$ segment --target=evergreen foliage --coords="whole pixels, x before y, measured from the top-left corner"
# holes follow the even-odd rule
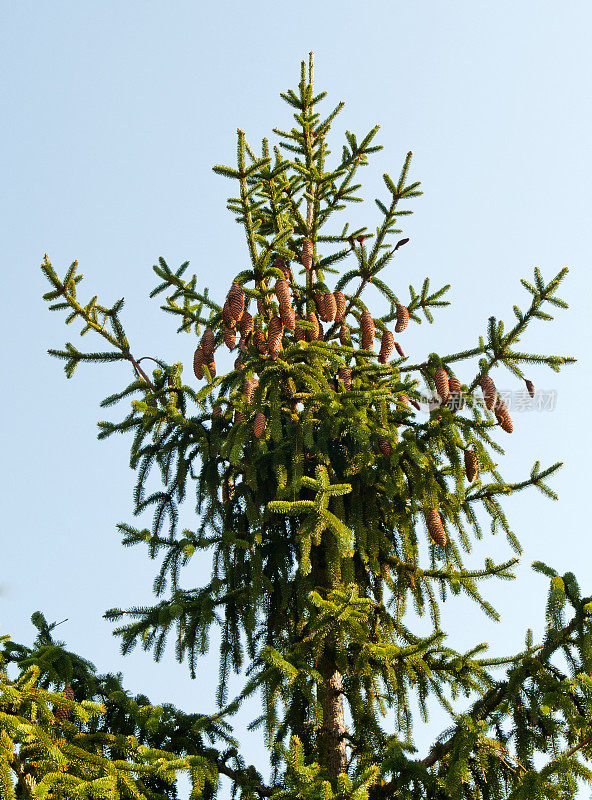
[[[169,633],[174,633],[176,656],[195,678],[198,658],[208,651],[212,626],[222,629],[217,715],[184,714],[171,706],[154,707],[142,695],[132,699],[118,676],[96,676],[94,667],[55,642],[42,614],[32,619],[41,632],[32,649],[3,640],[4,664],[17,663],[21,674],[14,682],[3,673],[0,715],[3,797],[176,797],[174,777],[184,771],[192,777],[192,798],[211,797],[225,775],[242,797],[315,800],[573,798],[579,780],[592,780],[586,761],[592,754],[592,599],[581,596],[574,576],[534,565],[550,581],[546,635],[537,644],[529,633],[522,653],[488,658],[485,643],[461,653],[448,644],[439,609],[450,595],[467,594],[490,618],[498,615],[480,589],[485,579],[512,579],[521,548],[502,507],[502,496],[533,486],[554,499],[546,480],[561,466],[534,464],[527,479],[511,482],[497,466],[504,451],[498,440],[512,431],[512,419],[492,380],[502,366],[535,391],[524,370],[537,363],[557,371],[572,358],[523,352],[520,340],[531,322],[567,305],[557,294],[566,269],[547,282],[535,268],[533,281],[521,281],[530,298],[524,311],[515,306],[513,325],[491,317],[480,341],[455,354],[429,354],[422,363],[410,364],[398,340],[444,305],[448,287],[395,287],[382,276],[409,238],[400,238],[407,202],[421,194],[408,153],[398,178],[385,174],[377,228],[338,226],[337,215],[359,200],[358,171],[376,150],[377,126],[360,139],[348,131],[340,156],[331,161],[327,135],[342,103],[323,118],[318,108],[326,93],[314,94],[312,60],[303,65],[298,89],[281,95],[294,112],[295,125],[256,152],[239,129],[236,166],[213,167],[237,186],[227,205],[245,232],[250,264],[235,275],[226,301],[216,302],[183,264],[174,270],[161,258],[154,269],[159,281],[151,296],[165,296],[163,309],[175,319],[179,332],[196,338],[195,377],[184,378],[182,365],[157,359],[150,375],[131,351],[121,317],[123,299],[111,306],[80,300],[77,262],[60,278],[46,256],[42,268],[52,288],[44,298],[102,341],[103,351],[83,352],[70,343],[49,353],[63,360],[69,378],[81,362],[129,361],[133,382],[104,400],[103,408],[123,401],[127,411],[120,422],[100,422],[99,439],[124,431],[132,434],[130,465],[136,472],[135,513],[153,512],[149,529],[120,524],[124,546],[145,545],[151,558],[163,557],[154,585],[158,602],[152,606],[108,610],[126,654],[138,644],[161,659]],[[232,716],[252,694],[260,698],[261,714],[251,725],[262,728],[274,769],[268,783],[258,767],[244,764],[229,725]],[[468,569],[465,562],[487,519],[493,533],[503,530],[515,555],[499,565],[488,558],[481,569]],[[450,725],[422,758],[414,748],[414,729],[426,721],[433,699],[449,711]],[[183,590],[179,574],[194,559],[213,566],[203,586]],[[178,505],[195,492],[196,528],[178,530]],[[217,376],[214,354],[223,345],[239,351],[233,370]],[[372,285],[386,300],[385,314],[373,316],[364,298]],[[431,632],[418,633],[412,612],[431,619]],[[232,672],[244,678],[237,696],[228,696]],[[74,701],[55,694],[68,682],[74,688]],[[71,712],[60,724],[52,706]],[[155,469],[162,486],[150,489]],[[433,396],[422,413],[425,389]]]

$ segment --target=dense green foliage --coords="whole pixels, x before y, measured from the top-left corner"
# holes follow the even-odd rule
[[[510,657],[488,658],[485,643],[460,653],[449,644],[440,623],[440,607],[449,595],[467,594],[488,616],[498,617],[479,589],[483,579],[511,579],[520,547],[501,506],[503,495],[533,486],[554,497],[545,481],[560,465],[541,469],[537,461],[525,481],[508,483],[497,466],[504,451],[497,438],[512,432],[512,421],[491,380],[503,366],[519,381],[532,362],[557,370],[571,358],[524,353],[518,346],[529,323],[567,305],[556,294],[567,269],[547,283],[536,268],[533,281],[521,281],[531,298],[525,312],[515,306],[512,326],[491,317],[479,342],[453,355],[429,354],[422,363],[410,364],[393,337],[445,305],[446,286],[432,292],[428,280],[405,296],[382,277],[408,239],[399,239],[401,219],[412,211],[399,206],[420,194],[418,182],[409,180],[410,152],[397,180],[384,174],[385,198],[375,200],[381,220],[375,230],[335,227],[338,215],[359,200],[357,174],[375,150],[376,127],[360,140],[349,132],[339,158],[331,163],[327,135],[341,104],[323,119],[317,109],[325,94],[313,94],[311,61],[296,90],[281,95],[294,110],[295,126],[255,153],[239,130],[236,167],[216,166],[214,171],[235,181],[238,193],[227,202],[246,235],[251,265],[237,274],[223,306],[197,287],[197,276],[186,277],[188,263],[172,270],[162,258],[154,268],[160,282],[151,295],[166,294],[163,309],[177,320],[179,333],[201,337],[194,364],[196,378],[184,379],[182,366],[157,359],[150,376],[132,351],[121,320],[122,300],[110,306],[78,300],[80,276],[75,262],[62,280],[46,256],[42,268],[52,287],[44,298],[107,343],[106,351],[82,352],[71,344],[50,353],[64,360],[68,378],[81,362],[129,361],[135,377],[130,385],[103,401],[104,408],[123,401],[127,410],[121,422],[100,422],[100,439],[122,431],[132,433],[131,466],[136,471],[135,512],[154,512],[150,529],[121,524],[124,545],[146,545],[151,558],[162,556],[154,606],[108,610],[126,654],[138,643],[159,660],[173,631],[178,661],[186,660],[193,677],[214,625],[222,630],[217,716],[191,715],[126,694],[119,676],[96,676],[93,667],[54,642],[43,616],[34,618],[41,634],[32,649],[4,642],[4,662],[20,666],[16,682],[3,677],[0,711],[4,795],[11,796],[11,768],[18,796],[175,798],[174,775],[190,773],[194,797],[211,796],[225,775],[244,797],[312,798],[573,798],[579,778],[592,779],[584,761],[592,752],[591,599],[581,597],[574,577],[535,565],[551,581],[545,639]],[[260,698],[261,714],[252,724],[263,729],[274,768],[267,784],[259,767],[245,765],[230,727],[231,716],[251,694]],[[493,531],[504,530],[515,555],[504,563],[469,570],[463,562],[488,517]],[[433,699],[449,710],[450,726],[422,758],[413,747],[415,726],[426,723]],[[197,559],[208,566],[208,581],[191,589],[180,588],[181,570]],[[216,377],[214,352],[225,343],[232,348],[240,332],[235,369]],[[196,497],[195,529],[178,530],[178,506],[188,497]],[[386,312],[373,317],[364,299],[370,286],[384,297]],[[57,724],[51,703],[71,705],[73,718]],[[244,678],[239,695],[229,698],[229,676],[234,672]],[[431,632],[419,634],[411,619],[431,617]],[[59,700],[54,690],[71,683],[76,700]],[[417,700],[419,720],[410,711]]]

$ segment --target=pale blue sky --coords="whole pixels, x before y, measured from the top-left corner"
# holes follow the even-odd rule
[[[108,302],[125,295],[128,332],[135,352],[183,361],[189,374],[193,340],[176,336],[171,322],[147,296],[154,284],[150,267],[161,254],[173,266],[189,258],[202,283],[221,295],[248,257],[238,227],[224,207],[232,183],[211,173],[212,164],[233,161],[237,126],[255,144],[275,126],[290,125],[290,112],[278,94],[297,83],[300,59],[315,50],[317,87],[329,91],[329,104],[344,99],[348,105],[333,129],[334,153],[346,128],[362,134],[379,122],[384,149],[363,173],[368,202],[355,210],[355,221],[374,226],[377,218],[372,198],[382,191],[381,173],[398,171],[408,148],[415,152],[411,175],[424,184],[405,232],[412,239],[387,277],[398,292],[430,275],[434,286],[451,282],[453,306],[437,314],[435,326],[410,327],[404,343],[411,357],[470,347],[492,313],[511,322],[513,304],[527,304],[518,280],[538,265],[549,278],[566,264],[572,269],[562,292],[572,307],[553,322],[535,325],[523,342],[530,350],[575,355],[580,361],[558,375],[540,367],[531,371],[537,388],[558,391],[553,413],[515,413],[515,428],[500,464],[507,479],[520,479],[538,457],[544,466],[561,459],[566,465],[552,485],[561,495],[555,504],[531,490],[505,505],[525,549],[518,582],[492,586],[488,594],[507,622],[496,626],[465,605],[449,606],[450,643],[462,647],[487,638],[496,654],[518,649],[527,625],[541,631],[546,585],[528,566],[535,558],[576,573],[585,592],[592,593],[588,465],[592,441],[586,414],[592,390],[589,353],[591,124],[589,35],[592,19],[590,2],[400,2],[246,3],[139,2],[3,2],[0,7],[0,41],[3,64],[0,139],[3,301],[4,390],[2,394],[3,500],[0,629],[29,644],[33,636],[29,615],[40,607],[51,620],[69,619],[58,631],[72,649],[95,662],[100,671],[123,670],[128,688],[191,711],[212,709],[216,658],[206,659],[195,683],[171,655],[158,666],[142,651],[123,659],[103,613],[109,607],[151,602],[151,581],[157,567],[140,548],[122,549],[115,524],[131,518],[131,473],[127,466],[128,440],[96,441],[96,420],[105,416],[97,404],[128,377],[120,367],[81,368],[70,383],[46,351],[77,335],[43,307],[40,262],[46,250],[60,273],[77,257],[84,276],[83,297],[98,293]],[[477,545],[475,559],[510,556],[502,538]],[[423,751],[443,724],[439,716],[417,742]],[[245,756],[260,763],[258,739],[245,735]],[[498,379],[503,388],[521,388],[508,374]]]

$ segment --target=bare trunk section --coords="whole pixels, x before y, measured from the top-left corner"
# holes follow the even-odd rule
[[[332,658],[324,656],[321,666],[321,670],[325,683],[319,694],[323,711],[323,724],[320,736],[320,753],[322,754],[324,763],[332,779],[336,778],[339,774],[346,771],[347,764],[346,737],[347,730],[345,723],[343,697],[343,681],[341,673],[338,671]]]

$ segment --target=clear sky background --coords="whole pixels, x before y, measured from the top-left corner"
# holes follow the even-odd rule
[[[415,152],[411,174],[425,190],[404,230],[411,240],[385,278],[400,294],[430,275],[434,287],[450,282],[453,306],[436,314],[436,325],[410,326],[400,341],[414,361],[430,352],[451,353],[474,344],[491,314],[512,323],[512,306],[529,304],[519,281],[538,265],[548,279],[567,264],[571,271],[561,293],[571,305],[552,322],[533,325],[524,341],[525,350],[577,356],[578,362],[558,375],[540,366],[529,372],[538,389],[558,392],[554,411],[514,413],[515,428],[499,466],[509,481],[522,478],[537,458],[545,466],[561,459],[566,465],[551,483],[561,496],[555,504],[533,489],[508,500],[506,509],[525,550],[516,582],[490,586],[487,595],[502,614],[503,624],[494,624],[463,602],[450,603],[444,619],[452,645],[462,648],[487,639],[496,655],[520,649],[528,625],[541,633],[547,584],[529,568],[535,558],[576,573],[585,593],[592,594],[589,476],[591,437],[588,410],[592,393],[590,353],[591,71],[589,44],[592,13],[589,1],[407,2],[237,2],[30,2],[0,3],[0,38],[2,65],[0,143],[3,376],[2,409],[2,520],[0,630],[29,645],[35,633],[29,615],[41,608],[50,621],[69,620],[57,629],[70,648],[93,661],[101,672],[122,670],[128,689],[193,712],[214,710],[215,654],[205,659],[194,682],[170,649],[159,666],[142,650],[122,658],[112,624],[101,618],[105,609],[152,602],[151,583],[158,567],[141,548],[122,549],[115,523],[133,520],[127,439],[96,440],[96,421],[107,416],[97,404],[130,377],[120,366],[82,367],[71,382],[45,351],[79,337],[40,300],[45,286],[38,266],[46,251],[60,274],[77,258],[84,276],[82,297],[126,298],[124,317],[134,353],[182,361],[191,376],[192,337],[176,335],[173,323],[146,297],[155,284],[151,266],[161,254],[173,266],[189,258],[202,283],[220,298],[248,258],[240,230],[224,207],[233,184],[211,172],[213,163],[233,163],[237,127],[243,128],[254,145],[275,126],[289,127],[292,117],[278,93],[297,84],[300,59],[316,51],[316,86],[329,92],[326,108],[342,99],[348,104],[332,131],[336,155],[346,129],[362,134],[379,122],[383,149],[363,172],[367,202],[355,209],[354,222],[374,227],[378,219],[373,197],[384,197],[382,172],[397,175],[406,151]],[[474,563],[511,556],[505,540],[487,538],[475,548]],[[446,723],[438,712],[429,726],[417,733],[420,755]],[[262,746],[256,734],[242,735],[246,759],[262,764]],[[187,587],[205,579],[202,566],[192,562],[183,580]],[[500,389],[523,388],[508,372],[495,374]],[[251,707],[236,721],[239,734],[255,710]]]

